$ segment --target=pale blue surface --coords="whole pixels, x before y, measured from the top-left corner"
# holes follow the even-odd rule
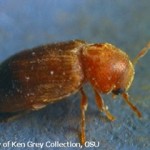
[[[0,0],[0,61],[2,61],[9,56],[20,50],[46,43],[76,39],[81,39],[90,42],[110,42],[123,49],[133,58],[138,52],[150,39],[150,1],[146,0],[142,1],[132,0],[116,0],[112,1],[100,0],[43,0]],[[110,111],[118,118],[115,122],[111,123],[106,120],[98,111],[94,103],[94,97],[90,87],[86,87],[89,99],[89,105],[86,117],[87,129],[86,127],[87,140],[100,141],[100,147],[97,149],[118,150],[146,150],[150,149],[150,124],[149,119],[150,113],[149,109],[150,105],[150,71],[149,66],[150,54],[149,52],[138,64],[136,68],[136,76],[132,87],[129,92],[133,99],[132,100],[134,104],[136,104],[143,114],[143,119],[139,120],[124,103],[121,98],[117,98],[117,101],[112,101],[110,97],[103,96],[106,102],[110,107]],[[66,142],[66,141],[79,142],[78,133],[80,114],[79,105],[80,95],[77,94],[61,102],[49,106],[45,109],[29,114],[14,122],[4,124],[0,124],[0,142],[6,142],[9,140],[20,142],[26,142],[30,141],[37,142],[55,141]],[[10,150],[18,149],[9,147]],[[36,148],[24,148],[31,150]],[[69,150],[74,148],[65,148]]]

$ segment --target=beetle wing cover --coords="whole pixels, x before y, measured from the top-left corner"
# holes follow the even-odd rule
[[[35,48],[21,52],[11,57],[2,63],[0,67],[0,111],[16,111],[27,109],[33,105],[31,104],[46,103],[50,103],[58,100],[70,95],[78,90],[82,86],[84,77],[82,70],[82,67],[80,61],[80,50],[85,42],[75,41],[71,41],[69,42],[59,43],[46,45]]]

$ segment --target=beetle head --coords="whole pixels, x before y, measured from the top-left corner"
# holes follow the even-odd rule
[[[97,44],[87,45],[83,51],[83,59],[85,74],[86,78],[92,85],[92,86],[100,92],[103,93],[113,92],[115,94],[119,94],[124,92],[127,91],[131,84],[133,80],[134,76],[134,68],[127,54],[114,46],[110,44],[106,43],[102,44]]]

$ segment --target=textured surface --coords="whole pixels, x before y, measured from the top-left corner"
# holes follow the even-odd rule
[[[123,49],[132,57],[133,59],[138,52],[150,39],[150,21],[149,17],[150,11],[150,2],[147,0],[139,2],[135,0],[117,0],[113,1],[97,0],[62,0],[47,0],[43,1],[39,0],[27,0],[23,1],[17,0],[0,0],[0,61],[3,61],[4,59],[18,51],[45,43],[70,40],[78,38],[90,42],[109,42]],[[149,109],[150,105],[150,71],[149,66],[150,52],[136,65],[136,76],[133,84],[129,92],[132,98],[132,102],[139,108],[143,114],[143,117],[140,121],[125,104],[119,96],[116,101],[111,101],[111,96],[103,96],[111,111],[118,119],[114,122],[110,122],[100,113],[98,111],[95,105],[92,90],[89,86],[85,87],[89,100],[88,110],[86,114],[86,128],[87,140],[92,141],[99,141],[101,146],[97,149],[103,149],[112,150],[116,149],[129,150],[146,150],[150,149],[150,117],[150,113]],[[80,101],[80,95],[76,94],[59,103],[54,104],[49,106],[45,109],[25,115],[25,116],[13,122],[0,124],[0,143],[4,143],[10,140],[12,141],[23,142],[27,143],[28,141],[39,142],[44,142],[49,141],[53,142],[57,141],[64,142],[70,141],[75,142],[79,142],[78,136],[78,132],[80,116],[80,111],[79,107]],[[14,146],[0,149],[16,149]],[[39,148],[28,148],[30,150]],[[65,149],[74,149],[69,147]],[[53,149],[60,149],[58,148],[50,148]]]

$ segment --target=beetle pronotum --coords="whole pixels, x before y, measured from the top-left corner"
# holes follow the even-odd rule
[[[131,85],[134,77],[134,65],[140,58],[146,54],[150,47],[150,43],[143,49],[139,53],[132,62],[130,60],[127,54],[121,50],[114,46],[108,43],[92,44],[87,43],[83,41],[77,40],[66,42],[45,45],[27,50],[23,51],[12,56],[0,64],[0,112],[6,112],[19,114],[25,112],[29,110],[37,110],[42,108],[46,106],[47,104],[56,102],[78,91],[80,91],[82,97],[81,100],[81,143],[84,144],[86,140],[85,131],[85,113],[88,104],[86,95],[82,87],[84,83],[89,82],[93,88],[95,95],[95,99],[99,110],[105,113],[108,119],[112,121],[116,118],[110,113],[101,96],[99,95],[102,93],[107,93],[111,92],[115,95],[121,94],[124,100],[137,115],[138,117],[142,116],[139,110],[129,101],[129,97],[127,91]],[[9,118],[5,119],[9,121]]]

